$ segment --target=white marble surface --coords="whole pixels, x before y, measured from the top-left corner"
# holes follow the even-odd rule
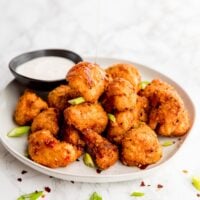
[[[200,199],[195,195],[198,193],[191,185],[191,175],[200,175],[200,159],[199,152],[200,148],[199,119],[200,103],[199,105],[200,95],[200,13],[200,0],[138,0],[89,0],[85,1],[77,0],[4,0],[0,0],[0,91],[4,88],[9,81],[13,78],[8,69],[8,63],[11,58],[23,52],[45,48],[65,48],[74,50],[84,56],[92,56],[96,54],[96,46],[98,46],[98,56],[114,57],[128,59],[151,66],[160,71],[168,75],[182,85],[191,96],[195,103],[197,108],[197,126],[191,135],[185,147],[165,169],[152,176],[139,180],[120,183],[99,184],[73,183],[52,178],[41,174],[25,166],[8,153],[0,143],[0,199],[5,199],[10,200],[15,199],[21,194],[28,193],[37,190],[42,190],[45,186],[49,186],[51,190],[44,199],[55,200],[71,199],[80,200],[87,200],[92,192],[97,191],[102,195],[104,200],[133,199],[135,197],[130,197],[130,193],[137,190],[145,192],[145,196],[140,198],[145,200],[190,199]],[[152,186],[149,187],[139,187],[141,180]],[[159,183],[165,187],[161,189],[156,189]],[[182,169],[186,169],[190,172],[187,174],[182,173]],[[22,175],[21,170],[28,170],[27,174]],[[16,180],[20,177],[22,178],[22,183]]]

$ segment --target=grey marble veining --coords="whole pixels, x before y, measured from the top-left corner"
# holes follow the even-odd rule
[[[199,120],[200,78],[200,0],[142,0],[138,1],[134,0],[89,0],[85,1],[77,0],[68,0],[64,1],[60,0],[0,0],[0,91],[4,88],[9,81],[13,78],[8,69],[8,63],[12,57],[24,52],[37,49],[50,48],[64,48],[74,50],[84,56],[95,56],[97,46],[98,56],[113,57],[127,59],[150,66],[166,74],[183,86],[193,99],[197,108],[197,117]],[[64,181],[49,177],[33,170],[21,163],[8,153],[0,143],[0,199],[6,199],[10,200],[15,199],[21,194],[43,189],[46,185],[51,188],[51,192],[46,194],[44,199],[55,200],[71,199],[80,200],[87,200],[92,192],[96,191],[102,194],[104,200],[108,200],[135,199],[129,195],[133,191],[145,191],[145,196],[141,199],[151,200],[180,199],[195,199],[197,191],[191,186],[190,177],[194,174],[200,174],[200,160],[198,155],[200,140],[198,127],[191,136],[184,148],[168,167],[167,166],[156,174],[143,179],[150,187],[140,188],[140,180],[118,183],[97,184],[75,183]],[[182,169],[187,169],[189,174],[182,174]],[[27,174],[21,175],[21,170],[28,170]],[[156,188],[159,183],[165,186],[161,189]],[[22,178],[22,183],[16,180],[20,177]]]

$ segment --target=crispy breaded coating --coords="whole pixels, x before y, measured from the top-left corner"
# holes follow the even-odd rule
[[[121,153],[121,160],[124,165],[141,167],[147,165],[155,163],[161,159],[162,155],[162,150],[161,145],[160,145],[156,134],[150,127],[143,123],[137,128],[132,129],[128,131],[122,140]]]
[[[68,73],[66,77],[66,79],[68,82],[70,87],[79,92],[84,99],[89,102],[96,102],[103,92],[105,87],[106,87],[107,82],[107,78],[106,73],[104,70],[99,67],[99,65],[87,62],[81,62],[72,67],[71,69]]]
[[[31,127],[31,131],[33,132],[44,129],[49,130],[55,137],[58,133],[59,129],[59,111],[55,108],[48,108],[48,109],[43,111],[34,118]]]
[[[86,129],[82,131],[83,137],[83,138],[86,144],[87,150],[92,157],[95,163],[99,169],[104,170],[115,164],[118,159],[118,150],[117,146],[116,146],[108,141],[108,140],[100,135],[94,131],[90,129]]]
[[[152,129],[156,130],[157,133],[164,136],[180,136],[185,134],[188,130],[190,126],[189,118],[188,113],[185,108],[183,101],[179,95],[173,87],[166,83],[160,80],[155,79],[140,93],[144,96],[148,98],[150,105],[151,108],[149,116],[149,125]]]
[[[36,132],[35,132],[30,135],[28,141],[28,152],[31,159],[36,162],[45,166],[52,168],[63,167],[68,165],[77,159],[77,151],[76,147],[68,143],[59,141],[52,135],[50,131],[46,130],[41,130]]]
[[[149,102],[147,98],[143,96],[144,97],[142,97],[138,95],[137,97],[137,101],[135,106],[133,110],[134,126],[135,127],[137,127],[140,123],[141,122],[147,122],[148,120],[148,113],[150,108],[149,106]]]
[[[108,129],[107,132],[107,136],[109,140],[117,144],[120,144],[122,139],[128,130],[132,127],[134,123],[134,119],[133,110],[126,110],[128,111],[120,112],[115,113],[115,117],[116,121],[115,122],[111,121],[109,121]]]
[[[68,102],[68,100],[75,98],[79,96],[78,92],[77,92],[73,89],[72,89],[67,85],[63,85],[56,87],[56,88],[49,92],[48,97],[48,103],[50,107],[54,107],[60,110],[61,111],[63,111],[66,107],[70,105]]]
[[[106,113],[100,104],[98,103],[90,104],[92,103],[84,103],[73,106],[71,106],[66,109],[65,108],[64,115],[65,121],[68,125],[72,125],[77,129],[80,131],[87,128],[92,129],[98,133],[102,133],[105,129],[108,121],[108,118]]]
[[[123,111],[129,109],[133,109],[136,103],[137,96],[136,92],[130,82],[124,79],[120,78],[116,78],[110,83],[109,83],[104,95],[103,96],[102,100],[102,104],[106,111],[108,112],[112,112],[115,110],[119,111]]]
[[[137,92],[139,89],[139,84],[141,81],[141,76],[138,70],[134,65],[130,64],[126,64],[118,63],[120,64],[115,64],[109,67],[106,71],[113,79],[117,78],[117,77],[125,79],[131,83]]]
[[[47,103],[38,96],[37,95],[37,94],[30,90],[25,90],[25,91],[21,97],[20,97],[18,102],[16,106],[16,109],[14,115],[15,122],[19,125],[24,125],[28,124],[43,110],[47,109],[48,107]]]
[[[81,137],[81,133],[75,128],[72,126],[67,126],[67,125],[63,128],[62,132],[62,136],[61,136],[63,140],[64,141],[77,147],[78,155],[79,158],[83,153],[85,145],[85,143],[82,139]]]

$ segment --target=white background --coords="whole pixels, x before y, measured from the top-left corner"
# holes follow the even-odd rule
[[[4,88],[9,81],[13,78],[8,69],[8,63],[12,57],[24,52],[44,48],[62,48],[74,50],[84,56],[95,56],[97,51],[97,56],[113,57],[127,59],[150,66],[168,75],[182,86],[188,92],[195,103],[197,108],[197,118],[198,118],[200,107],[200,38],[200,0],[98,0],[4,0],[0,0],[0,91]],[[130,197],[130,193],[137,190],[145,192],[145,196],[140,198],[145,200],[184,199],[200,199],[195,195],[198,193],[191,185],[191,175],[200,175],[200,144],[199,121],[197,121],[197,126],[191,135],[186,145],[173,161],[164,170],[160,171],[156,174],[144,179],[120,183],[98,184],[74,183],[50,178],[31,169],[22,164],[9,154],[0,143],[0,199],[10,200],[15,199],[21,194],[43,189],[47,185],[53,190],[44,199],[57,200],[70,199],[87,200],[92,192],[97,191],[102,195],[104,200],[133,199],[135,197]],[[152,186],[149,187],[139,187],[141,180]],[[165,188],[157,189],[157,184],[162,184]],[[182,173],[182,169],[186,169],[190,172],[187,174]],[[29,172],[24,175],[20,174],[23,169]],[[17,181],[17,177],[23,177],[22,183]]]

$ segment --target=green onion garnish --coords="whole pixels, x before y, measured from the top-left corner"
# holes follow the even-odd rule
[[[28,133],[30,130],[30,126],[21,126],[19,127],[14,128],[6,135],[9,137],[19,137],[23,135]]]
[[[143,81],[139,83],[139,88],[143,90],[144,90],[146,86],[151,82],[148,81]]]
[[[133,192],[133,194],[132,192],[130,196],[139,197],[145,196],[144,195],[144,193],[142,192]]]
[[[112,122],[116,122],[116,119],[114,115],[109,113],[107,115],[110,121],[111,120]]]
[[[21,196],[16,199],[18,200],[36,200],[42,196],[43,195],[43,191],[36,191],[34,192],[29,194],[21,195]]]
[[[90,199],[88,200],[102,200],[101,194],[100,196],[97,192],[94,192],[90,197]]]
[[[171,146],[173,143],[173,141],[166,141],[162,143],[162,146],[165,147]]]
[[[93,168],[95,168],[95,165],[91,156],[89,155],[91,154],[85,153],[83,157],[83,161],[86,166]]]
[[[196,189],[200,191],[200,177],[198,177],[194,176],[193,178],[192,176],[192,184]]]
[[[82,103],[86,101],[85,100],[83,97],[79,97],[77,98],[73,98],[75,99],[68,100],[68,103],[72,105],[77,105]]]

